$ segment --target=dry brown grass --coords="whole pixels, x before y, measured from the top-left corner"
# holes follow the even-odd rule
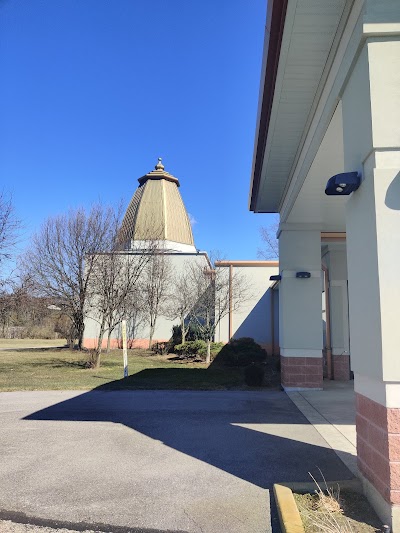
[[[340,487],[338,484],[336,488],[329,488],[322,474],[325,486],[324,491],[310,472],[309,474],[318,488],[315,491],[315,509],[317,513],[303,509],[308,515],[309,521],[320,531],[326,533],[354,533],[354,531],[349,520],[342,516],[343,513],[342,504],[340,497]],[[338,520],[338,515],[340,516],[340,520]]]
[[[66,339],[4,339],[0,338],[0,349],[5,350],[21,349],[36,348],[58,348],[62,347],[66,345]]]
[[[313,494],[295,494],[294,496],[301,515],[305,531],[308,533],[373,533],[381,531],[379,520],[369,505],[364,496],[354,493],[341,493],[339,485],[335,487],[329,487],[321,473],[323,480],[322,484],[318,483],[314,477],[310,474],[316,486],[316,488]]]

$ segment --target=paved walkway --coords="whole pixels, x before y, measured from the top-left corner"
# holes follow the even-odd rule
[[[324,380],[324,391],[295,392],[287,393],[289,397],[330,446],[334,449],[337,454],[355,476],[359,474],[357,466],[355,411],[354,381],[342,382]]]
[[[192,533],[262,533],[271,531],[270,490],[274,482],[309,480],[309,471],[318,476],[319,467],[328,480],[351,478],[350,473],[314,427],[308,423],[286,394],[278,391],[262,392],[231,391],[199,392],[171,391],[111,391],[73,392],[53,391],[49,392],[20,392],[0,394],[0,520],[8,512],[18,512],[46,520],[56,519],[67,523],[105,524],[130,528],[134,531],[172,531]],[[278,531],[276,516],[272,513],[273,531]],[[113,530],[102,525],[103,531]]]

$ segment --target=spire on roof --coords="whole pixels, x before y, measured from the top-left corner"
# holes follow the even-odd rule
[[[162,163],[162,159],[160,156],[158,159],[158,162],[156,166],[155,167],[156,170],[164,170],[165,167],[164,166]]]

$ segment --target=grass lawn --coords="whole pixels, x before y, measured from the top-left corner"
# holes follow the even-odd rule
[[[66,346],[66,342],[65,339],[0,339],[0,350],[6,349],[33,348],[40,348],[55,347],[57,348]]]
[[[203,363],[182,363],[160,356],[154,356],[143,350],[132,350],[128,352],[129,377],[123,380],[122,350],[115,350],[107,354],[103,352],[101,368],[97,371],[85,368],[85,354],[58,346],[65,343],[59,341],[1,340],[0,345],[0,391],[43,390],[89,390],[97,388],[106,389],[182,389],[201,390],[248,389],[244,382],[242,369],[234,368],[206,368]]]

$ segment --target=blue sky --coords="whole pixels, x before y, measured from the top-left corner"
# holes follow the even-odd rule
[[[230,259],[256,259],[260,243],[259,226],[271,224],[271,215],[254,215],[247,208],[254,139],[266,10],[266,0],[0,0],[0,69],[2,76],[0,87],[0,186],[13,194],[15,207],[26,228],[22,248],[28,244],[30,236],[48,216],[65,212],[70,208],[102,201],[116,205],[122,197],[126,206],[137,186],[137,179],[152,169],[161,155],[166,169],[180,179],[182,197],[194,221],[195,246],[203,250],[219,249]]]

